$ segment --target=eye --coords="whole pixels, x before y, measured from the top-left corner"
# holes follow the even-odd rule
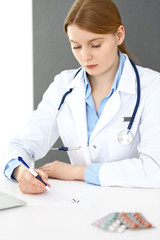
[[[99,45],[92,45],[92,48],[97,48],[101,46],[101,44],[97,44]]]
[[[82,47],[80,46],[74,46],[73,49],[80,49]]]

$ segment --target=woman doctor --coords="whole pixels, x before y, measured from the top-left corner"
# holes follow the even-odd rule
[[[18,181],[20,190],[25,193],[39,193],[45,191],[44,184],[35,178],[18,162],[17,157],[21,156],[28,164],[45,156],[57,139],[61,137],[64,146],[76,148],[76,150],[68,151],[71,164],[69,164],[57,161],[47,164],[36,170],[46,183],[48,178],[53,178],[67,180],[82,180],[88,183],[106,186],[120,186],[135,187],[156,188],[160,188],[160,74],[151,70],[137,66],[140,79],[140,103],[131,130],[131,141],[124,145],[121,144],[119,140],[121,132],[127,128],[135,107],[137,99],[137,78],[133,67],[129,59],[130,54],[127,51],[124,43],[125,35],[125,30],[118,10],[114,3],[110,0],[77,0],[70,10],[64,24],[64,28],[69,40],[73,54],[83,69],[71,70],[64,71],[55,77],[54,82],[50,85],[37,109],[33,114],[24,128],[9,144],[5,157],[7,163],[4,172],[7,177],[14,181]],[[63,96],[70,88],[74,88],[72,92],[66,96],[64,104],[56,118],[56,112]],[[48,138],[50,138],[50,146],[48,146]],[[49,137],[51,128],[51,136]]]

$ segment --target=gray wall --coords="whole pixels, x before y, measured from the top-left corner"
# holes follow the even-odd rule
[[[55,75],[62,71],[66,69],[77,68],[79,65],[73,57],[67,37],[63,30],[63,26],[64,20],[67,14],[69,9],[75,0],[33,0],[33,49],[34,89],[34,108],[36,109],[38,104],[41,100],[44,92],[48,87],[53,80]],[[35,166],[37,167],[41,166],[45,162],[50,162],[56,160],[61,160],[65,162],[69,162],[68,156],[65,152],[51,151],[44,158],[36,162]],[[54,146],[62,146],[60,139]]]
[[[118,7],[120,11],[123,23],[126,28],[126,42],[128,49],[139,59],[141,66],[148,67],[160,72],[160,62],[159,58],[160,52],[160,0],[152,0],[154,1],[146,0],[113,0]]]
[[[34,87],[34,108],[36,109],[38,104],[41,100],[44,92],[52,81],[55,75],[65,69],[76,68],[79,66],[78,64],[72,55],[67,38],[63,31],[63,23],[67,13],[74,0],[33,0],[33,41]],[[147,67],[151,68],[160,72],[160,63],[159,59],[160,51],[160,0],[156,0],[152,1],[148,0],[136,0],[132,1],[128,0],[114,0],[120,11],[123,23],[126,29],[126,43],[129,50],[136,57],[137,57],[141,65]],[[45,158],[36,162],[36,168],[45,162],[49,162],[57,159],[67,162],[69,161],[66,153],[50,151]],[[60,139],[56,145],[62,145]]]

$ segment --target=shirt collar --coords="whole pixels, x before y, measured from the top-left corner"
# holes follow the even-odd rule
[[[122,73],[125,61],[126,61],[126,57],[125,54],[124,54],[119,51],[119,64],[118,69],[116,73],[115,78],[113,83],[112,88],[109,95],[106,97],[108,97],[117,89]],[[86,91],[85,93],[86,99],[91,93],[91,89],[89,81],[87,75],[86,71],[83,68],[83,78]]]

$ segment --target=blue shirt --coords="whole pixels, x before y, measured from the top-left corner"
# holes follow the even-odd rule
[[[119,66],[117,71],[115,77],[110,93],[104,98],[103,98],[101,102],[98,110],[98,114],[97,115],[96,110],[91,91],[91,88],[85,71],[85,69],[83,73],[85,88],[86,86],[86,96],[85,94],[86,102],[86,116],[87,120],[88,138],[88,142],[89,144],[90,137],[99,119],[108,100],[117,89],[122,73],[124,65],[126,58],[126,56],[120,52],[119,53]],[[98,185],[100,185],[99,176],[99,171],[101,167],[102,164],[98,163],[94,163],[87,167],[85,171],[85,180],[86,182]]]
[[[126,58],[126,56],[120,52],[119,53],[119,66],[110,92],[101,102],[99,108],[98,115],[96,114],[96,110],[92,96],[91,89],[85,70],[83,70],[83,76],[85,87],[86,110],[87,122],[88,138],[88,142],[89,142],[91,134],[92,134],[93,130],[97,123],[99,119],[108,100],[112,95],[117,88],[120,80]],[[93,184],[100,185],[99,178],[99,171],[102,164],[100,163],[94,163],[87,167],[85,171],[85,181]],[[21,164],[18,160],[19,159],[13,159],[9,161],[5,167],[4,172],[5,176],[11,180],[12,181],[16,181],[12,176],[13,170]]]

